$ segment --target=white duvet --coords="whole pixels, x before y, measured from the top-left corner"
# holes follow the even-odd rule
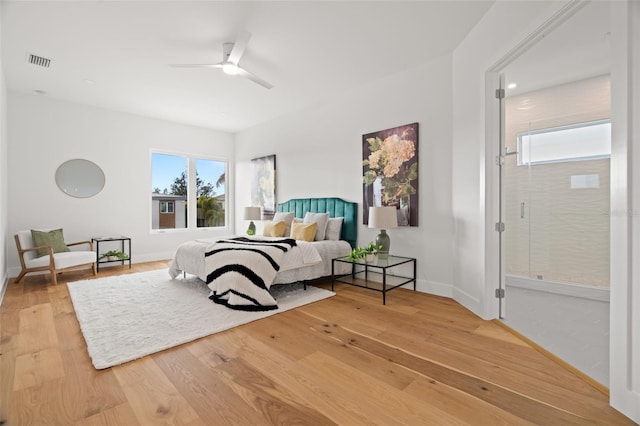
[[[284,255],[280,265],[280,269],[273,284],[283,284],[309,280],[331,275],[331,259],[348,255],[352,247],[345,241],[334,241],[326,240],[313,242],[295,241],[298,245]],[[202,281],[207,282],[207,274],[205,270],[204,253],[211,249],[220,238],[214,239],[202,239],[185,242],[178,247],[170,265],[169,273],[173,279],[181,273],[186,273],[198,276]],[[338,270],[334,273],[341,274],[347,273],[351,270],[349,265],[344,263],[337,263]],[[254,239],[269,239],[271,238],[259,236]]]

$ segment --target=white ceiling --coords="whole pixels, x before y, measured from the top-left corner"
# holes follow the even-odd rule
[[[504,71],[507,84],[513,82],[517,84],[517,88],[505,91],[508,97],[532,91],[609,73],[611,60],[610,31],[610,2],[593,1],[586,4],[573,15],[559,25],[507,66]]]
[[[424,63],[452,51],[489,8],[494,1],[293,1],[289,2],[201,1],[46,1],[6,1],[2,5],[2,62],[8,89],[27,93],[44,92],[43,96],[226,131],[236,132],[335,96],[344,91]],[[245,78],[227,76],[217,69],[170,68],[171,63],[216,63],[222,60],[222,42],[233,42],[237,33],[243,30],[253,33],[240,65],[274,85],[269,91]],[[28,53],[52,59],[50,69],[38,67],[25,62]]]

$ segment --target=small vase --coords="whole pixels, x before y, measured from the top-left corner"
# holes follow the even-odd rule
[[[376,255],[374,254],[366,254],[366,256],[365,258],[367,263],[371,263],[375,262],[376,258]]]
[[[251,236],[255,235],[256,231],[256,227],[253,221],[251,221],[249,227],[247,231],[247,235]]]
[[[390,238],[385,229],[381,229],[379,234],[377,235],[376,240],[376,246],[382,246],[382,248],[378,251],[378,255],[379,259],[387,259],[390,248]]]
[[[107,259],[109,261],[114,261],[118,260],[118,257],[116,256],[108,256]]]

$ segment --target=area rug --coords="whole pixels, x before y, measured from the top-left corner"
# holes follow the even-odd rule
[[[67,284],[78,320],[93,364],[96,369],[102,369],[117,365],[206,336],[333,296],[333,292],[311,286],[304,290],[302,284],[272,286],[272,291],[279,309],[265,312],[236,311],[215,303],[208,299],[210,291],[204,282],[195,277],[171,279],[166,269],[146,272],[73,282]]]

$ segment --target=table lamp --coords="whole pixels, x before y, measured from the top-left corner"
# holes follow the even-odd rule
[[[378,256],[380,259],[384,259],[388,258],[390,247],[390,238],[385,229],[396,228],[397,226],[397,217],[396,208],[392,206],[385,206],[381,207],[369,207],[368,228],[376,228],[380,229],[380,234],[377,235],[376,240],[376,245],[382,246],[382,249],[378,251]]]
[[[253,220],[261,220],[261,207],[244,207],[244,220],[249,220],[250,222],[249,227],[247,231],[247,235],[255,235],[256,227]]]

